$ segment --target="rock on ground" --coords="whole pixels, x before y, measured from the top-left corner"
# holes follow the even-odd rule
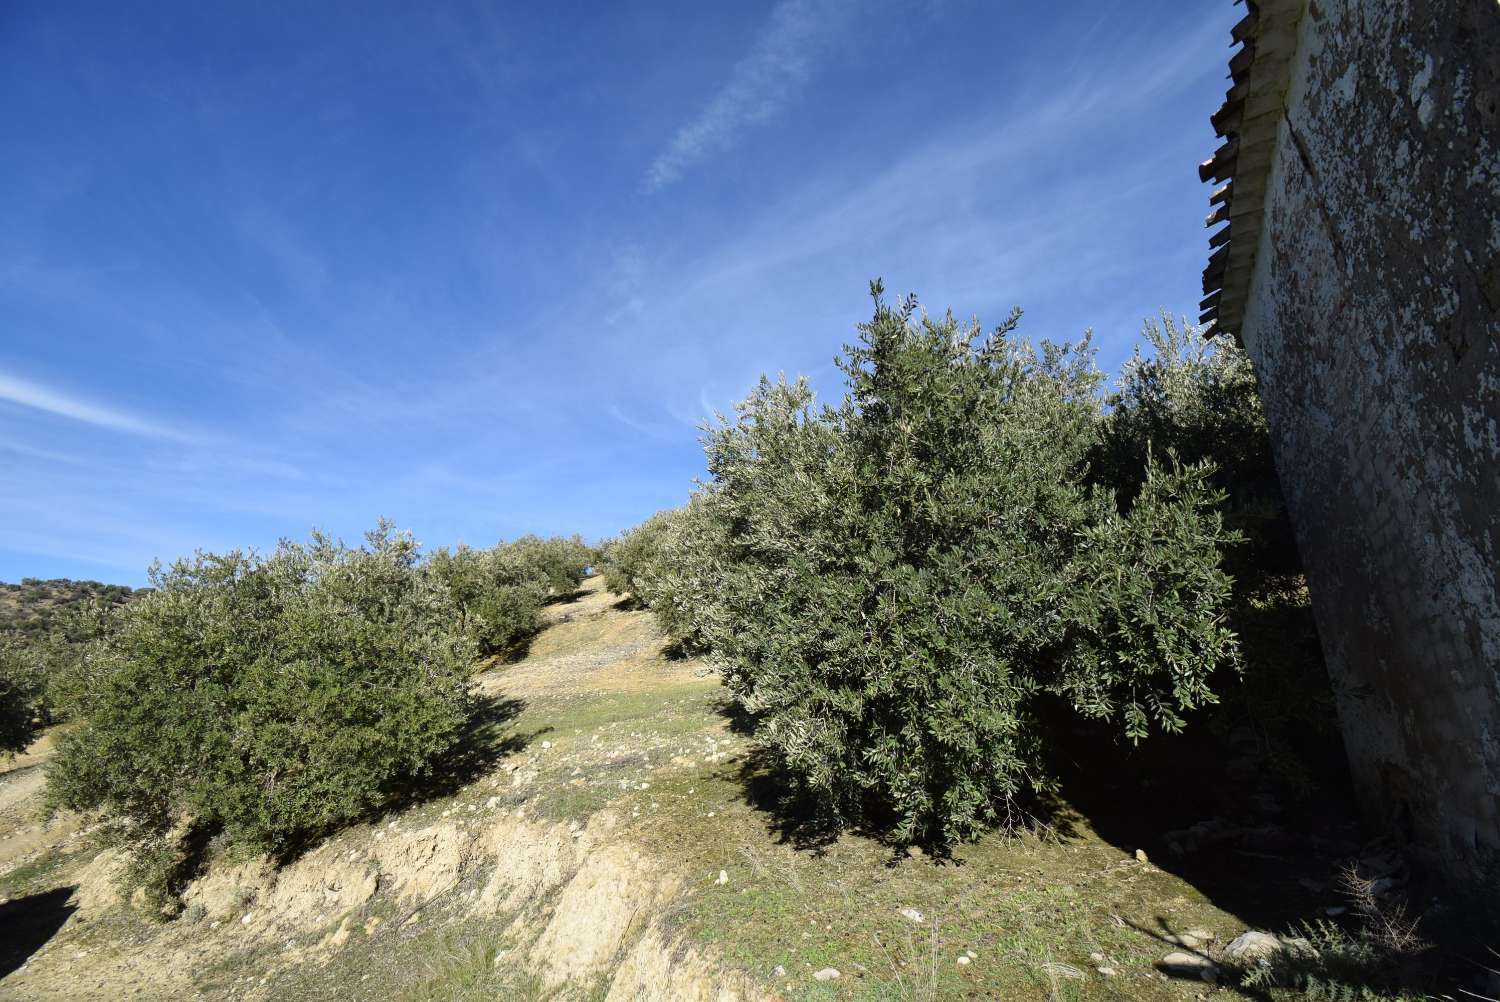
[[[1222,955],[1223,961],[1244,966],[1260,963],[1268,962],[1270,958],[1284,949],[1284,944],[1274,935],[1252,930],[1241,934],[1226,945]]]

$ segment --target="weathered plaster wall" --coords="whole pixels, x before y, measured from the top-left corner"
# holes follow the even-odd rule
[[[1309,0],[1279,135],[1242,333],[1260,375],[1284,487],[1306,565],[1357,785],[1368,809],[1459,874],[1491,873],[1500,849],[1500,396],[1500,2],[1488,0]]]

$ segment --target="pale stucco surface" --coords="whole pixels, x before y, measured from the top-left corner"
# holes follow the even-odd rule
[[[1500,435],[1500,4],[1487,0],[1313,0],[1301,21],[1284,117],[1280,122],[1241,334],[1258,370],[1275,440],[1278,467],[1306,566],[1357,785],[1368,809],[1456,874],[1493,874],[1500,842]]]

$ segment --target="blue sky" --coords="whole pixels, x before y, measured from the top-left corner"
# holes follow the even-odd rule
[[[316,526],[351,539],[386,515],[430,545],[489,542],[529,531],[607,535],[683,498],[703,463],[694,425],[743,395],[761,372],[807,373],[826,397],[839,392],[832,357],[868,312],[867,280],[989,322],[1022,305],[1024,335],[1070,339],[1092,326],[1107,370],[1129,353],[1146,315],[1192,312],[1204,258],[1206,195],[1194,167],[1215,145],[1206,118],[1222,97],[1233,7],[1225,0],[1026,3],[991,0],[781,0],[769,3],[95,4],[11,1],[0,12],[0,550],[0,580],[70,575],[138,585],[152,557],[271,544]]]

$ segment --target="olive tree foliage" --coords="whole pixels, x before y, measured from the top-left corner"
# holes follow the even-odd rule
[[[1292,528],[1275,470],[1270,433],[1247,352],[1223,336],[1208,342],[1199,329],[1165,316],[1144,326],[1142,347],[1127,361],[1101,415],[1099,440],[1091,457],[1096,481],[1118,485],[1127,500],[1138,490],[1143,459],[1150,452],[1174,451],[1185,460],[1213,463],[1212,483],[1221,491],[1225,524],[1246,538],[1226,554],[1226,568],[1235,580],[1232,622],[1253,669],[1218,686],[1224,703],[1212,713],[1212,724],[1223,730],[1248,725],[1257,737],[1270,769],[1291,788],[1311,797],[1319,789],[1318,773],[1344,762],[1333,691],[1324,662]]]
[[[120,610],[114,635],[91,646],[82,662],[77,711],[82,723],[63,736],[47,774],[55,803],[74,809],[104,809],[149,842],[184,822],[222,832],[226,843],[278,853],[378,809],[406,784],[428,773],[462,733],[472,705],[469,680],[474,644],[461,630],[453,596],[434,577],[419,571],[417,544],[383,522],[357,549],[315,533],[307,543],[283,542],[271,553],[202,553],[150,571],[154,591]]]
[[[20,585],[0,585],[0,644],[9,650],[1,656],[11,665],[23,665],[34,723],[43,727],[67,721],[71,693],[83,653],[91,643],[106,636],[112,627],[114,610],[142,593],[125,587],[89,581],[23,579]]]
[[[45,659],[36,646],[17,635],[0,633],[0,757],[9,757],[24,750],[33,740],[44,715],[43,705],[46,674]]]
[[[640,593],[643,577],[647,568],[658,564],[667,557],[663,553],[661,544],[668,525],[679,509],[665,509],[654,514],[635,527],[626,530],[619,536],[605,542],[600,549],[600,567],[606,588],[617,595],[634,597],[646,604]]]
[[[1220,567],[1220,551],[1232,538],[1223,525],[1209,467],[1147,456],[1131,503],[1090,482],[1088,458],[1098,436],[1100,379],[1088,343],[1032,346],[1012,338],[1019,313],[987,335],[976,324],[919,315],[914,300],[887,306],[876,283],[874,315],[839,361],[848,388],[839,406],[817,409],[807,383],[763,380],[733,415],[705,431],[709,478],[696,493],[673,557],[702,585],[691,593],[691,623],[734,696],[754,719],[758,740],[835,819],[852,819],[873,801],[895,814],[895,839],[947,845],[1001,819],[1016,796],[1051,788],[1039,701],[1060,698],[1084,716],[1114,721],[1130,740],[1183,727],[1184,714],[1215,699],[1206,684],[1212,670],[1236,659],[1235,639],[1222,623],[1231,583]]]
[[[594,551],[580,536],[564,537],[559,536],[543,538],[529,533],[508,543],[501,543],[497,549],[504,550],[525,569],[527,576],[541,582],[551,598],[563,597],[575,592],[595,558]]]
[[[452,550],[441,548],[430,553],[424,565],[425,571],[449,590],[457,607],[460,626],[475,642],[481,654],[490,655],[513,651],[542,628],[541,610],[548,601],[574,592],[594,558],[593,550],[577,536],[544,538],[530,535],[485,550],[460,545]]]
[[[1224,336],[1210,342],[1199,329],[1164,315],[1143,325],[1143,341],[1125,363],[1100,419],[1099,437],[1090,458],[1096,481],[1116,488],[1124,504],[1132,501],[1142,486],[1149,454],[1172,451],[1185,463],[1210,463],[1215,467],[1209,481],[1223,494],[1222,508],[1228,525],[1246,536],[1246,543],[1230,552],[1230,569],[1244,588],[1258,588],[1269,577],[1300,573],[1300,563],[1274,465],[1270,435],[1251,362],[1245,351]]]
[[[541,610],[549,597],[546,583],[531,574],[528,567],[502,548],[476,549],[460,545],[451,551],[443,548],[435,549],[424,564],[424,571],[447,589],[454,600],[459,628],[473,640],[479,653],[486,656],[515,650],[542,627]]]
[[[704,545],[716,528],[696,495],[687,504],[658,512],[605,546],[601,560],[606,587],[617,594],[629,595],[651,609],[669,642],[685,651],[700,650],[704,641],[696,619],[710,604],[715,583],[710,559],[714,547]]]

